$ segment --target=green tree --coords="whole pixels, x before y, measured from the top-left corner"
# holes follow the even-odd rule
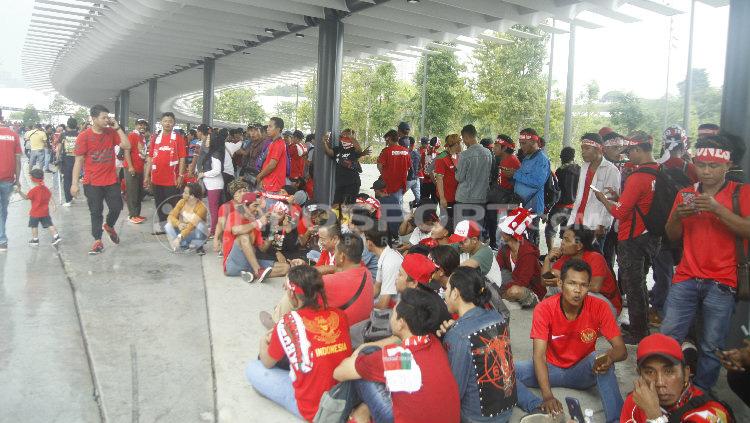
[[[449,129],[457,127],[468,110],[468,103],[464,101],[470,96],[465,78],[461,75],[467,68],[459,62],[452,51],[440,50],[435,50],[435,53],[423,56],[419,61],[414,77],[415,95],[410,101],[418,111],[413,122],[415,127],[418,127],[420,118],[425,64],[427,64],[427,73],[425,117],[425,134],[434,134],[443,137]]]
[[[640,98],[635,95],[634,93],[630,92],[614,99],[610,110],[611,120],[614,126],[626,134],[635,130],[643,128],[643,124],[647,116],[643,109]]]
[[[78,107],[73,114],[73,117],[78,121],[79,127],[80,128],[82,128],[83,124],[89,121],[90,115],[89,111],[86,108],[82,107]]]
[[[38,111],[33,105],[29,104],[24,108],[22,117],[23,125],[26,126],[35,125],[41,122],[40,116]]]
[[[712,87],[709,80],[708,74],[705,69],[692,69],[691,110],[695,117],[690,120],[698,119],[692,126],[696,128],[685,128],[696,132],[698,123],[718,123],[720,119],[722,96],[722,88]],[[677,83],[681,98],[684,98],[686,81]]]
[[[262,122],[266,119],[266,115],[260,103],[257,101],[255,92],[249,88],[233,88],[220,91],[215,100],[215,109],[213,114],[213,118],[220,120],[237,123],[247,123]],[[202,98],[199,97],[193,100],[191,104],[192,111],[197,114],[202,114],[203,107]]]
[[[296,110],[296,106],[294,101],[284,101],[277,104],[274,111],[274,115],[283,119],[285,123],[285,127],[291,130],[296,129],[295,124]]]
[[[610,125],[609,119],[601,113],[603,108],[600,99],[600,89],[597,81],[590,81],[584,88],[576,100],[576,105],[574,106],[573,125],[573,141],[577,140],[581,135],[587,132],[597,132],[601,127]]]

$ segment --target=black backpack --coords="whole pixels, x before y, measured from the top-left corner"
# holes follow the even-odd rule
[[[633,238],[635,228],[636,212],[642,218],[648,231],[659,238],[665,235],[665,227],[678,192],[690,184],[690,180],[686,176],[684,180],[679,181],[672,177],[675,170],[680,171],[679,169],[667,169],[660,164],[658,170],[650,167],[640,167],[632,173],[644,173],[655,176],[654,194],[650,209],[645,215],[640,208],[636,205],[633,213],[630,238]]]
[[[550,210],[553,206],[557,204],[560,199],[561,195],[561,190],[558,179],[554,171],[550,171],[550,174],[544,185],[544,204],[545,212]]]
[[[728,417],[730,423],[733,423],[737,421],[731,408],[727,403],[717,399],[709,394],[704,394],[692,398],[686,403],[684,405],[669,413],[668,419],[669,423],[681,423],[683,416],[689,412],[701,407],[707,403],[712,401],[717,402],[723,406],[729,413]]]

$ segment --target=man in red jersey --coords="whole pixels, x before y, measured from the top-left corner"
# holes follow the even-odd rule
[[[131,148],[124,150],[124,167],[127,169],[125,174],[127,193],[127,201],[129,212],[129,222],[139,224],[147,219],[140,215],[141,210],[144,170],[145,146],[145,135],[149,126],[148,122],[144,119],[138,119],[136,122],[136,129],[131,132],[128,136]]]
[[[88,254],[93,255],[101,253],[104,248],[101,238],[103,231],[107,232],[112,242],[118,245],[119,237],[114,228],[123,206],[117,173],[115,167],[115,155],[114,148],[117,144],[123,149],[130,149],[130,144],[126,134],[117,121],[109,115],[108,109],[101,105],[95,105],[90,109],[91,127],[78,134],[74,153],[76,158],[72,174],[74,178],[70,192],[75,198],[79,191],[77,176],[85,166],[85,171],[83,179],[84,189],[91,215],[91,232],[95,241]],[[109,211],[106,218],[106,223],[103,224],[103,204],[106,200]]]
[[[187,152],[187,143],[180,132],[173,130],[175,125],[175,115],[171,112],[166,112],[161,115],[162,132],[152,137],[150,144],[148,156],[144,170],[144,183],[152,192],[159,222],[155,222],[154,234],[164,234],[162,228],[167,219],[170,209],[167,203],[174,207],[181,197],[179,189],[182,185],[185,171]]]
[[[396,198],[399,205],[402,205],[402,199],[406,189],[408,171],[411,166],[411,161],[409,149],[398,144],[398,133],[394,130],[390,130],[384,136],[386,143],[386,147],[381,152],[377,162],[377,166],[381,176],[386,185],[386,187],[384,191],[386,195],[392,195]]]
[[[15,186],[20,187],[21,156],[22,152],[18,134],[7,126],[1,114],[0,117],[0,252],[7,251],[7,238],[5,225],[7,220],[7,213],[9,201]]]
[[[284,139],[280,136],[281,132],[284,128],[284,121],[278,117],[273,117],[269,120],[268,127],[268,136],[273,140],[268,147],[268,152],[257,177],[257,184],[264,192],[275,194],[279,192],[286,183],[287,167],[287,155],[286,151],[287,147]]]

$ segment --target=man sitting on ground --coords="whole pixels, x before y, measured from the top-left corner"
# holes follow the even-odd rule
[[[259,200],[254,193],[247,192],[242,196],[242,204],[237,206],[234,212],[228,216],[223,236],[224,270],[226,276],[241,276],[247,282],[262,282],[272,269],[261,267],[256,257],[254,247],[262,242],[262,237],[260,231],[268,222],[264,214],[259,216]]]
[[[216,228],[214,234],[213,247],[215,252],[218,252],[219,256],[223,255],[222,247],[221,245],[226,222],[229,215],[235,211],[236,207],[242,204],[242,198],[248,189],[248,183],[241,179],[234,179],[229,185],[228,190],[232,199],[221,205],[218,210],[218,216]]]
[[[481,229],[477,222],[468,220],[464,220],[456,224],[453,235],[447,240],[450,243],[456,244],[461,253],[461,265],[479,269],[483,276],[489,276],[491,270],[495,267],[497,277],[489,277],[492,281],[500,285],[502,281],[500,277],[499,267],[495,259],[494,254],[488,245],[484,243],[480,240],[481,234]]]
[[[374,288],[375,300],[374,307],[380,309],[392,308],[397,293],[396,288],[396,283],[403,260],[403,258],[399,252],[389,247],[387,242],[388,238],[385,232],[372,228],[365,233],[366,245],[366,249],[375,254],[378,258],[378,270]]]

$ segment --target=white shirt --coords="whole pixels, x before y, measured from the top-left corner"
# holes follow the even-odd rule
[[[216,157],[211,157],[211,170],[204,172],[203,182],[207,190],[216,190],[223,189],[224,185],[224,182],[221,170],[221,162]]]
[[[607,229],[611,227],[613,221],[613,217],[600,201],[595,196],[594,192],[590,190],[583,216],[583,225],[592,230],[596,230],[600,225]],[[613,188],[615,192],[619,193],[621,182],[621,175],[619,169],[605,158],[603,158],[595,173],[591,184],[604,193],[606,188]],[[579,177],[576,199],[568,221],[567,226],[575,224],[576,216],[581,205],[586,177],[590,164],[585,162],[581,167],[581,171]]]
[[[411,234],[409,238],[408,243],[413,246],[419,244],[419,242],[425,239],[430,237],[430,232],[424,233],[418,228],[420,227],[416,227]]]
[[[403,259],[402,255],[397,251],[387,246],[386,246],[378,259],[378,267],[376,279],[376,283],[381,283],[380,295],[397,295],[396,282]]]
[[[225,147],[226,153],[224,159],[224,173],[229,175],[234,176],[234,168],[232,160],[232,156],[242,147],[241,142],[234,143],[230,142],[226,142]]]

